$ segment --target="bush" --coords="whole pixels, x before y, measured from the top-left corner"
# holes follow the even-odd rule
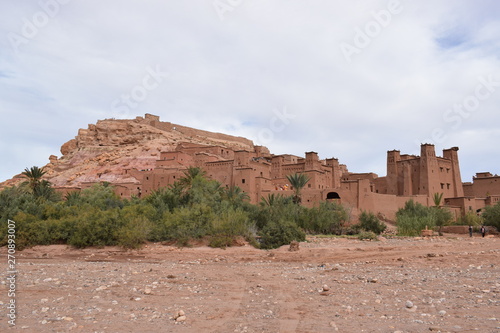
[[[36,216],[22,212],[17,213],[13,219],[16,223],[16,246],[18,250],[19,250],[41,244],[46,244],[47,242],[48,234],[46,226],[40,222]]]
[[[371,231],[363,231],[358,234],[358,239],[361,240],[376,240],[378,239],[377,234]]]
[[[303,229],[310,233],[323,234],[341,234],[345,223],[348,219],[348,215],[343,206],[333,202],[321,202],[319,207],[309,208],[311,209],[303,208],[303,214],[298,216],[300,217],[297,222]]]
[[[149,233],[152,228],[152,223],[145,217],[135,217],[130,220],[123,226],[117,231],[116,236],[117,240],[117,244],[124,248],[136,249],[142,246],[146,241],[148,237]]]
[[[305,241],[305,235],[304,231],[293,222],[282,219],[270,223],[263,228],[260,233],[261,237],[261,248],[268,249],[277,248],[284,245],[289,244],[292,240],[301,241]]]
[[[455,224],[458,225],[478,226],[485,224],[482,217],[477,215],[476,213],[469,211],[463,216],[459,217]]]
[[[382,233],[387,228],[386,224],[380,221],[374,214],[370,212],[363,211],[360,215],[359,220],[360,221],[358,225],[360,230],[361,229],[366,231],[370,231],[378,235]]]
[[[221,247],[223,248],[231,245],[235,241],[237,237],[241,236],[249,240],[254,237],[253,236],[250,230],[251,224],[250,225],[248,214],[241,209],[235,209],[230,207],[215,216],[212,221],[212,225],[210,246],[215,247]]]
[[[166,213],[164,217],[164,227],[161,231],[162,235],[162,241],[167,240],[175,240],[179,246],[187,246],[190,239],[198,239],[210,234],[212,222],[214,218],[214,211],[208,206],[199,204],[189,208],[185,207],[179,208],[174,210],[173,213]]]
[[[405,207],[397,211],[396,216],[396,221],[398,230],[398,234],[405,236],[419,236],[422,230],[426,228],[431,229],[435,227],[437,222],[440,223],[444,221],[440,219],[441,212],[437,212],[438,208],[434,207],[426,207],[419,203],[415,203],[412,199],[405,203]]]
[[[111,245],[117,245],[117,231],[124,225],[121,221],[119,213],[117,209],[102,211],[95,208],[85,213],[80,214],[76,223],[74,232],[68,240],[68,244],[78,248],[81,248],[91,246],[97,246],[99,247]]]
[[[427,227],[431,230],[435,225],[435,221],[431,215],[423,216],[413,216],[409,215],[401,215],[397,217],[397,222],[398,234],[404,236],[419,236],[422,230],[423,230]]]
[[[209,246],[215,248],[223,248],[230,247],[233,243],[235,239],[233,236],[229,236],[225,234],[216,234],[210,238]]]
[[[106,183],[102,183],[98,184],[94,184],[91,188],[83,189],[79,198],[71,201],[67,201],[67,204],[70,205],[74,202],[76,202],[78,206],[87,203],[102,210],[106,210],[116,208],[122,208],[124,204],[120,197],[114,193],[113,187]]]
[[[500,230],[500,202],[492,206],[486,206],[484,211],[482,215],[484,219],[484,224],[489,226],[493,226]]]
[[[438,207],[429,207],[431,214],[434,218],[436,227],[439,227],[439,231],[441,232],[441,227],[445,226],[450,224],[453,218],[453,216],[450,210],[445,207],[442,208]]]

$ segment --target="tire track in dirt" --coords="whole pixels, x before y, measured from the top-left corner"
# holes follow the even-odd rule
[[[230,296],[230,300],[224,300],[224,305],[225,311],[221,313],[206,318],[211,323],[208,329],[211,333],[230,332],[238,332],[237,328],[241,326],[242,310],[244,307],[246,295],[249,285],[249,280],[247,276],[239,272],[236,277],[231,283],[227,291]],[[238,271],[237,267],[235,267],[234,271]]]
[[[295,289],[294,291],[281,287],[279,289],[278,305],[279,303],[279,316],[278,320],[279,324],[279,333],[293,333],[298,332],[298,328],[300,324],[302,318],[301,311],[299,310],[302,305],[296,301],[297,297]]]

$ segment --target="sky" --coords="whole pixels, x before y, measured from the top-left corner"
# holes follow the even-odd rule
[[[387,150],[398,149],[403,154],[419,154],[421,143],[434,143],[438,157],[447,148],[459,146],[462,181],[471,181],[476,172],[500,173],[500,2],[496,0],[351,1],[329,0],[196,0],[186,1],[150,0],[146,1],[38,0],[34,1],[3,1],[0,12],[0,181],[8,179],[29,167],[46,165],[49,155],[61,156],[60,146],[77,135],[79,129],[106,118],[129,119],[149,113],[160,116],[161,120],[201,129],[245,137],[269,148],[272,153],[303,156],[306,151],[316,151],[321,159],[335,157],[352,172],[372,172],[385,176]]]

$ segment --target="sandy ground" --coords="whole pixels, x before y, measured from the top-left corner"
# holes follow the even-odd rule
[[[500,332],[500,238],[467,237],[456,235],[440,237],[410,239],[393,238],[375,242],[338,238],[311,238],[301,244],[298,252],[288,252],[288,246],[269,251],[258,250],[249,246],[235,247],[226,250],[203,247],[179,248],[152,243],[140,250],[130,251],[112,248],[78,250],[60,245],[33,248],[16,252],[17,268],[16,295],[17,315],[15,328],[9,325],[7,316],[8,292],[6,248],[0,249],[0,268],[3,277],[0,288],[0,331],[47,332],[343,332]]]

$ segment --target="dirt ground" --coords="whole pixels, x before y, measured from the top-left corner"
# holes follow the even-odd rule
[[[62,245],[39,247],[16,252],[17,266],[16,297],[17,315],[15,328],[8,324],[7,248],[0,249],[0,269],[3,276],[0,287],[0,331],[47,332],[317,332],[500,332],[500,238],[447,235],[443,237],[419,238],[392,238],[373,241],[339,238],[311,238],[300,244],[300,251],[290,252],[287,246],[271,251],[257,250],[248,245],[224,250],[204,247],[180,248],[152,243],[140,250],[127,251],[117,248],[89,249],[78,250]]]

